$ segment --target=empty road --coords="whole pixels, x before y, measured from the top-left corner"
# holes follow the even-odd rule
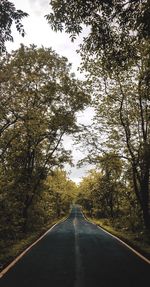
[[[58,224],[47,233],[46,236],[37,243],[0,279],[0,286],[3,287],[83,287],[144,287],[149,286],[150,276],[150,265],[135,254],[129,249],[116,239],[111,236],[101,229],[94,225],[86,221],[82,213],[78,207],[74,207],[71,212],[69,218],[63,222]]]

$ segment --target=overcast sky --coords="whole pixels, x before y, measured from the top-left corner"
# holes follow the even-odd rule
[[[60,55],[67,57],[70,63],[72,63],[72,71],[76,73],[77,77],[82,79],[83,75],[78,72],[77,69],[80,64],[80,56],[76,52],[77,49],[82,40],[82,37],[87,33],[86,31],[72,43],[70,39],[68,34],[62,33],[56,33],[52,31],[44,16],[50,12],[49,0],[11,0],[15,5],[16,9],[20,9],[29,14],[29,16],[22,21],[26,34],[24,38],[21,37],[13,26],[12,30],[14,39],[14,43],[7,43],[7,47],[8,51],[17,49],[20,45],[20,43],[27,45],[34,44],[38,46],[51,47]],[[87,166],[79,169],[75,167],[71,168],[67,166],[67,170],[71,179],[78,183],[85,174],[90,167]],[[64,143],[66,148],[71,149],[73,152],[74,163],[75,163],[84,156],[81,152],[74,147],[71,138],[65,137]],[[93,113],[91,108],[89,108],[83,113],[79,113],[78,121],[85,124],[89,124],[91,120]]]
[[[50,10],[49,0],[11,0],[15,5],[17,9],[20,9],[28,13],[30,15],[28,17],[24,18],[22,22],[24,26],[26,34],[23,39],[13,26],[14,43],[8,43],[7,45],[8,49],[15,49],[19,47],[20,43],[24,43],[26,45],[33,44],[33,43],[39,46],[43,45],[45,47],[51,47],[60,55],[66,56],[72,65],[75,72],[80,63],[80,56],[76,53],[79,43],[81,42],[82,36],[78,37],[76,41],[73,44],[71,41],[68,34],[64,33],[56,32],[52,31],[44,15],[49,14]],[[78,72],[78,77],[82,76]]]

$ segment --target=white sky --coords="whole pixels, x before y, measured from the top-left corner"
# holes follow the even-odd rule
[[[8,42],[7,47],[8,51],[17,49],[20,45],[20,43],[27,45],[34,44],[38,46],[50,47],[54,50],[60,55],[67,57],[70,63],[72,63],[72,69],[80,79],[84,77],[76,70],[80,64],[80,56],[76,52],[79,44],[82,40],[82,36],[78,37],[73,44],[70,39],[68,34],[62,33],[56,33],[52,31],[44,16],[50,12],[49,0],[11,0],[15,5],[16,9],[20,9],[29,14],[22,22],[23,23],[26,34],[24,38],[21,37],[14,27],[12,28],[12,32],[14,39],[13,43]],[[69,173],[69,177],[73,180],[78,183],[85,174],[88,169],[92,167],[87,166],[79,169],[75,167],[71,168],[67,166],[66,169]],[[75,163],[84,156],[79,150],[76,150],[71,139],[66,136],[64,142],[65,147],[73,151],[74,164]],[[93,114],[92,108],[88,108],[84,113],[79,113],[78,121],[85,124],[89,124]]]
[[[76,41],[73,44],[71,41],[68,34],[59,32],[57,33],[51,30],[50,26],[44,16],[50,12],[49,0],[10,0],[16,5],[16,9],[20,9],[29,14],[29,16],[24,18],[22,22],[24,26],[26,34],[23,39],[16,30],[14,25],[12,29],[14,39],[14,43],[7,43],[8,50],[12,50],[16,49],[20,46],[20,42],[26,45],[35,44],[38,46],[51,47],[60,55],[66,56],[72,65],[75,72],[80,63],[80,56],[76,52],[77,47],[81,41],[82,37],[78,37]],[[79,71],[78,74],[79,77]]]

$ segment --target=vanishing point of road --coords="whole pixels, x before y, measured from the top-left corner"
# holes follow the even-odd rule
[[[144,287],[149,286],[150,272],[150,265],[115,238],[110,235],[100,228],[95,225],[88,222],[84,217],[79,207],[73,207],[69,217],[63,222],[56,225],[36,244],[0,279],[0,286],[3,287],[83,287]]]

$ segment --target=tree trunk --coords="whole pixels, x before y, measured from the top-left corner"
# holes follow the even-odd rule
[[[149,193],[149,168],[147,167],[144,172],[144,166],[143,168],[143,172],[144,174],[141,176],[140,181],[137,179],[136,175],[135,168],[133,168],[133,181],[135,193],[137,197],[137,199],[141,207],[143,215],[144,224],[147,230],[150,230],[150,210]]]
[[[146,172],[143,180],[141,184],[141,188],[140,193],[141,191],[142,205],[142,209],[144,222],[146,229],[150,231],[150,210],[149,189],[149,172]]]
[[[148,231],[150,231],[150,216],[149,211],[147,207],[148,206],[144,206],[143,204],[143,210],[142,208],[143,213],[143,217],[145,226]]]
[[[23,233],[26,233],[27,232],[28,220],[28,212],[29,206],[28,201],[26,198],[25,205],[23,211],[23,224],[22,229]]]

